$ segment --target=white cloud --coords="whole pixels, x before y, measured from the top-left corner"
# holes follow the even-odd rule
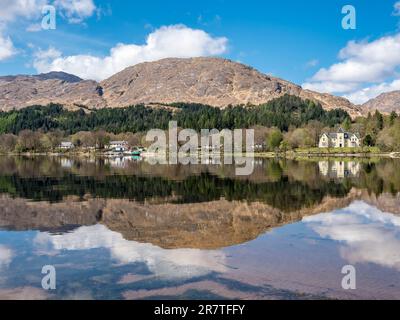
[[[55,59],[61,56],[62,54],[61,52],[52,47],[51,46],[48,50],[42,51],[44,50],[39,50],[35,52],[35,57],[40,60],[53,59]]]
[[[1,3],[0,17],[0,21],[5,22],[10,22],[15,20],[16,18],[21,17],[30,19],[31,18],[38,17],[41,13],[41,8],[49,2],[46,0],[2,0]]]
[[[329,81],[325,81],[327,82],[307,82],[302,85],[304,89],[305,89],[326,93],[324,92],[330,93],[339,92],[343,93],[344,92],[349,92],[351,91],[359,88],[359,84],[357,83],[341,83]]]
[[[42,10],[43,6],[50,4],[55,6],[59,14],[67,19],[71,23],[79,23],[91,16],[98,10],[93,0],[57,0],[53,1],[47,0],[1,0],[0,19],[0,61],[4,60],[12,56],[17,52],[14,47],[12,41],[9,37],[3,35],[6,31],[9,24],[21,19],[23,19],[27,22],[32,22],[25,30],[29,32],[36,32],[41,30],[41,26],[38,21],[42,15]]]
[[[395,269],[400,271],[400,217],[394,215],[390,213],[383,212],[363,202],[355,202],[347,208],[324,214],[303,219],[305,222],[322,237],[334,240],[343,244],[340,251],[343,258],[352,264],[361,263],[372,263]]]
[[[394,74],[395,70],[400,64],[400,34],[393,36],[384,37],[372,42],[359,42],[351,41],[345,48],[340,51],[339,58],[345,61],[333,65],[327,69],[323,68],[317,72],[311,80],[318,82],[327,81],[342,83],[367,82],[373,82],[380,81]]]
[[[7,267],[11,262],[13,257],[13,253],[12,250],[5,246],[1,245],[0,246],[0,268],[3,267]]]
[[[343,97],[345,97],[354,103],[358,104],[362,104],[378,96],[383,93],[390,92],[398,90],[400,90],[400,79],[393,81],[389,83],[384,82],[384,83],[368,87],[362,89],[348,94]]]
[[[96,6],[92,0],[56,0],[54,3],[55,6],[60,9],[62,13],[63,13],[70,23],[78,23],[82,22],[86,18],[91,17],[96,11]]]
[[[97,8],[93,0],[57,0],[53,1],[47,0],[1,0],[0,22],[11,22],[20,17],[27,19],[32,19],[40,17],[42,14],[42,8],[46,5],[54,5],[61,15],[65,16],[69,21],[74,23],[82,21],[82,20],[91,16],[96,12]]]
[[[151,272],[156,276],[169,279],[189,278],[191,277],[205,275],[211,272],[222,272],[226,271],[225,262],[225,255],[220,251],[205,251],[194,249],[183,249],[167,250],[148,244],[125,240],[120,233],[111,231],[103,225],[95,225],[97,226],[82,227],[70,233],[59,235],[53,235],[46,233],[39,233],[34,242],[40,251],[41,247],[48,251],[50,243],[50,254],[54,254],[52,250],[62,251],[60,250],[77,251],[104,248],[109,249],[112,258],[121,264],[145,263]],[[46,251],[41,250],[42,253]]]
[[[383,37],[371,42],[364,41],[360,42],[352,41],[347,44],[347,46],[340,51],[339,56],[340,61],[327,68],[322,68],[313,76],[311,80],[302,85],[308,89],[332,93],[346,93],[349,98],[355,103],[365,102],[365,98],[361,98],[368,92],[368,97],[375,97],[381,93],[385,88],[390,86],[381,83],[397,76],[397,70],[400,65],[400,34]]]
[[[13,56],[16,52],[16,51],[10,37],[5,37],[0,34],[0,61],[7,59]]]
[[[105,57],[101,57],[90,55],[79,55],[62,57],[58,57],[54,59],[43,58],[36,56],[34,66],[38,72],[63,71],[74,74],[82,78],[87,79],[102,80],[128,67],[142,62],[153,61],[168,57],[183,58],[216,55],[222,54],[227,51],[228,40],[223,37],[216,38],[201,30],[189,28],[183,25],[163,26],[148,35],[145,45],[131,44],[119,44],[112,48],[109,55]]]

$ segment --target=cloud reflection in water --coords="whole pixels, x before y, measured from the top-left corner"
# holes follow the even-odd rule
[[[302,220],[322,237],[334,240],[343,243],[340,249],[342,258],[353,264],[360,263],[374,263],[384,267],[400,270],[400,217],[392,214],[384,212],[361,201],[357,201],[346,208],[312,217],[308,217]]]
[[[120,264],[145,263],[149,269],[155,276],[168,279],[190,278],[205,275],[211,272],[223,272],[226,270],[225,263],[225,255],[220,251],[206,251],[194,249],[183,249],[167,250],[148,244],[125,240],[121,234],[112,231],[102,225],[94,225],[96,226],[81,227],[70,233],[58,235],[52,235],[48,233],[41,233],[37,235],[34,241],[38,249],[43,252],[43,248],[50,249],[49,254],[56,250],[78,251],[104,248],[109,250],[112,257]]]

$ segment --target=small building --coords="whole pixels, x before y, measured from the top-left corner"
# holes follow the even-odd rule
[[[58,147],[61,149],[65,150],[69,150],[75,148],[74,144],[71,142],[61,142],[60,146]]]
[[[345,132],[341,127],[337,132],[329,133],[323,133],[320,137],[319,144],[319,148],[345,148],[347,147],[352,148],[361,147],[361,139],[359,133],[353,133]]]
[[[111,141],[107,147],[105,148],[112,150],[116,152],[124,152],[128,150],[129,150],[129,145],[127,141]]]

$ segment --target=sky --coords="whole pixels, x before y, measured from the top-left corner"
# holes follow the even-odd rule
[[[252,66],[262,72],[291,81],[308,89],[344,96],[358,105],[384,92],[400,90],[400,0],[331,0],[327,1],[313,0],[302,1],[288,0],[249,0],[245,1],[223,0],[160,1],[96,0],[0,0],[0,75],[19,74],[33,74],[54,71],[62,71],[72,73],[86,79],[102,80],[134,64],[170,57],[181,57],[214,56],[226,58]],[[344,16],[342,10],[345,5],[351,5],[355,8],[356,29],[343,29],[342,22]],[[55,29],[43,28],[42,21],[50,23],[48,11],[42,11],[45,5],[51,5],[55,10]]]

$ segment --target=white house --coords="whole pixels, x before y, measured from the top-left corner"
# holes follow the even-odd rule
[[[59,147],[60,149],[67,150],[73,149],[75,147],[73,143],[71,142],[61,142],[60,146]]]
[[[127,141],[111,141],[107,147],[105,148],[110,149],[111,149],[117,152],[124,152],[128,150],[129,149],[129,145]]]
[[[353,133],[345,132],[341,127],[338,132],[330,133],[323,133],[320,138],[319,144],[319,148],[343,148],[348,147],[353,148],[361,146],[361,139],[359,133]]]

